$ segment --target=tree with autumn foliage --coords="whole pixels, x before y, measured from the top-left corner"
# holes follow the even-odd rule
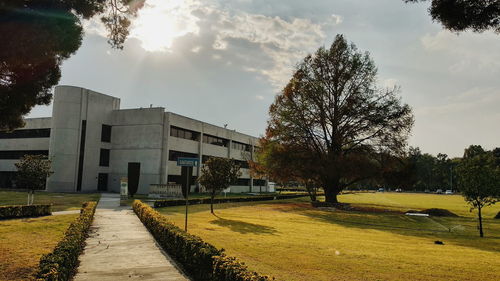
[[[377,69],[369,54],[358,51],[355,45],[347,42],[343,35],[337,35],[329,50],[323,47],[318,49],[315,54],[306,56],[304,60],[298,64],[292,78],[270,107],[269,111],[270,117],[264,138],[261,144],[263,152],[269,160],[264,162],[269,170],[277,174],[282,170],[294,176],[315,181],[323,188],[327,203],[338,203],[337,195],[345,188],[360,181],[379,175],[380,164],[374,156],[383,153],[399,154],[403,152],[413,123],[413,115],[410,107],[402,102],[397,95],[399,88],[382,89],[377,86]]]

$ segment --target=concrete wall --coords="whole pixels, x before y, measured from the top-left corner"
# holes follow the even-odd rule
[[[100,149],[104,146],[101,142],[101,132],[102,124],[109,124],[112,110],[119,109],[119,99],[78,87],[66,86],[58,86],[55,90],[52,119],[52,128],[50,142],[49,154],[54,172],[47,182],[47,190],[52,191],[77,191],[78,174],[82,128],[82,120],[86,120],[86,126],[84,154],[84,164],[82,171],[81,191],[97,191],[97,173],[107,168],[99,168],[99,161]]]
[[[0,139],[0,151],[27,150],[49,150],[49,138],[12,138],[8,139]],[[33,118],[31,119],[26,119],[24,127],[19,129],[42,129],[51,128],[51,118]],[[0,159],[0,171],[6,171],[13,172],[18,171],[14,164],[19,162],[19,160],[5,159]]]
[[[109,186],[110,190],[119,192],[120,178],[127,177],[129,162],[139,162],[141,165],[138,194],[147,194],[150,184],[160,183],[161,166],[163,147],[164,113],[164,108],[147,108],[143,109],[117,110],[113,112],[112,146],[110,164],[111,170]]]

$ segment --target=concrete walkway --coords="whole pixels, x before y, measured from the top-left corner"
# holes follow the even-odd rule
[[[154,239],[129,207],[119,207],[119,194],[103,194],[98,204],[90,235],[86,242],[84,253],[80,257],[80,265],[74,280],[78,281],[86,280],[189,280],[174,264],[171,260],[156,243]]]

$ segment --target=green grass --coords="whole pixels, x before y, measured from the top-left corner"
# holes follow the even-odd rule
[[[41,256],[51,251],[63,236],[65,231],[71,222],[73,222],[78,214],[71,215],[49,216],[37,218],[21,219],[0,221],[0,280],[27,280],[36,270]]]
[[[273,275],[279,280],[470,280],[496,280],[500,274],[500,221],[489,218],[485,220],[486,238],[478,238],[475,219],[459,196],[448,196],[420,194],[377,193],[373,194],[352,194],[339,196],[340,201],[375,208],[398,210],[436,208],[446,208],[466,217],[452,218],[435,218],[413,217],[392,213],[373,213],[351,212],[313,209],[305,198],[270,202],[218,204],[216,208],[217,217],[210,214],[208,205],[191,205],[188,231],[221,248],[225,248],[229,254],[239,258],[259,273]],[[184,218],[184,208],[180,206],[157,209],[183,228]],[[484,209],[488,216],[498,212],[499,206]],[[445,245],[434,245],[435,240],[443,241]]]
[[[432,208],[439,208],[446,209],[460,216],[475,217],[477,212],[476,211],[470,212],[470,208],[461,195],[442,195],[432,194],[410,193],[402,193],[385,192],[381,193],[359,193],[347,194],[339,196],[339,201],[346,203],[353,203],[359,206],[364,206],[405,211],[412,209],[422,210]],[[500,210],[500,204],[484,209],[483,212],[484,217],[494,217]],[[319,200],[325,200],[321,196]]]
[[[52,204],[52,211],[75,210],[80,209],[83,203],[89,201],[98,201],[100,197],[99,193],[86,194],[68,193],[52,193],[40,191],[35,193],[34,204]],[[7,205],[25,205],[27,202],[27,192],[15,191],[0,191],[0,206]]]

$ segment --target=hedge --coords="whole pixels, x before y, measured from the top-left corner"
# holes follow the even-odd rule
[[[171,223],[167,218],[156,211],[148,205],[136,199],[132,206],[135,213],[165,251],[177,262],[182,265],[185,270],[194,280],[207,281],[261,281],[274,280],[274,278],[259,275],[258,273],[249,271],[245,264],[240,262],[235,258],[226,256],[223,249],[218,249],[214,246],[205,242],[199,237],[188,233]]]
[[[0,206],[0,219],[22,218],[27,217],[35,217],[42,216],[51,215],[51,205],[12,205],[10,206]]]
[[[96,202],[87,202],[83,204],[79,217],[75,221],[71,223],[62,239],[56,246],[52,252],[41,257],[38,269],[35,275],[35,280],[48,280],[53,281],[70,280],[76,271],[78,264],[78,257],[83,251],[85,244],[85,240],[93,220],[94,215],[97,204]]]
[[[308,196],[307,194],[295,194],[293,195],[270,195],[264,196],[242,197],[216,198],[214,200],[214,204],[223,203],[241,202],[262,201],[279,200],[286,199],[290,199]],[[186,199],[175,199],[173,200],[157,200],[153,203],[155,208],[177,206],[186,204]],[[195,198],[193,199],[188,199],[189,205],[204,204],[210,204],[211,200],[210,198]]]

